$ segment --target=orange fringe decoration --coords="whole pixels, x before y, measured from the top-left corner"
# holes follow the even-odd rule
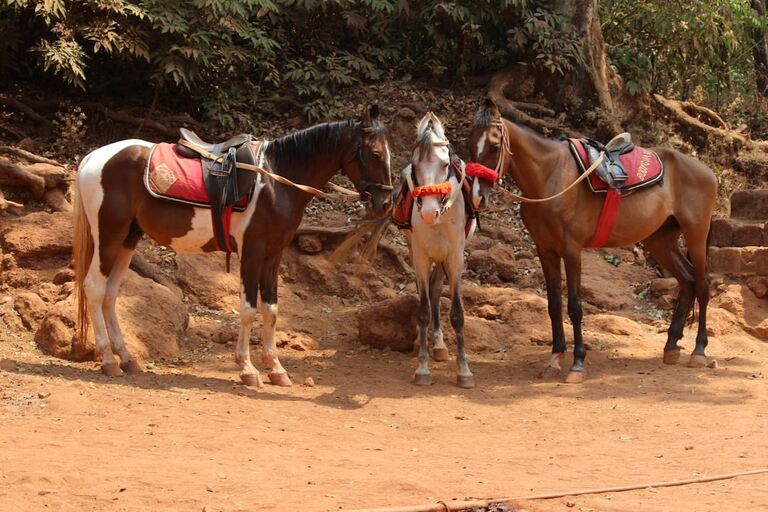
[[[447,181],[436,185],[428,185],[416,187],[413,189],[412,194],[415,197],[429,196],[433,195],[440,196],[445,196],[450,194],[452,190],[452,187],[450,182]]]

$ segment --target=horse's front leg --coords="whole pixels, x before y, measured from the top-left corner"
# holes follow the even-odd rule
[[[427,386],[431,384],[431,374],[429,368],[428,332],[430,316],[429,279],[431,262],[427,256],[420,251],[413,251],[413,260],[417,283],[417,288],[419,295],[418,324],[419,347],[418,362],[418,366],[415,372],[413,382],[417,385]]]
[[[561,258],[555,251],[538,249],[547,289],[548,312],[551,322],[552,336],[553,340],[551,357],[540,375],[543,378],[559,377],[562,371],[561,363],[566,349],[566,344],[562,320],[561,277]]]
[[[464,315],[461,294],[461,276],[464,266],[463,250],[457,252],[455,260],[449,264],[447,270],[450,287],[451,306],[450,315],[450,321],[455,333],[457,345],[457,386],[468,389],[475,387],[475,380],[473,375],[469,368],[465,346],[464,331]]]
[[[573,363],[565,380],[568,383],[578,383],[583,382],[585,375],[585,370],[584,363],[586,355],[586,349],[583,341],[582,330],[582,322],[583,314],[580,294],[581,290],[581,250],[578,248],[567,253],[565,257],[565,262],[568,296],[568,314],[573,327],[574,339],[574,358]]]
[[[431,308],[432,338],[434,344],[432,353],[433,359],[437,362],[446,361],[450,359],[450,355],[444,340],[440,322],[440,301],[445,271],[442,264],[435,264],[430,277],[429,292],[429,297]]]
[[[278,279],[279,261],[279,256],[276,261],[265,267],[261,283],[261,309],[263,325],[262,348],[262,362],[268,370],[268,376],[272,384],[280,386],[291,386],[292,382],[286,371],[282,366],[278,357],[275,336],[278,311],[277,283]]]
[[[251,361],[249,339],[252,325],[255,320],[257,311],[256,304],[258,293],[258,283],[251,280],[247,282],[243,281],[241,288],[240,319],[240,327],[235,355],[236,362],[241,369],[240,376],[241,380],[245,385],[259,387],[264,386],[259,373],[253,365]]]

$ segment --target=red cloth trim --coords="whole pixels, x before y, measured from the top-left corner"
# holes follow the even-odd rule
[[[592,239],[585,247],[596,248],[603,247],[607,242],[609,238],[616,220],[622,195],[621,192],[614,189],[609,189],[606,194],[605,200],[598,220],[596,231]]]
[[[466,175],[474,177],[495,183],[498,179],[498,174],[496,171],[477,162],[468,162],[465,167]]]
[[[224,230],[226,238],[226,247],[219,247],[218,241],[214,238],[218,249],[223,251],[230,252],[236,252],[236,247],[234,243],[230,234],[231,228],[231,219],[233,208],[231,205],[230,207],[226,207],[224,213],[222,217],[222,223]],[[212,222],[212,227],[215,233],[215,227],[214,218],[212,214],[211,218]]]
[[[450,182],[447,181],[442,183],[434,185],[428,185],[416,187],[413,189],[412,194],[415,197],[431,196],[434,195],[441,196],[445,196],[450,194],[452,190],[452,186]]]

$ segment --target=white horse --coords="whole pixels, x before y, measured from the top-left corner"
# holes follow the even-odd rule
[[[416,276],[420,303],[418,314],[419,332],[419,362],[414,377],[414,385],[431,385],[427,330],[432,320],[433,357],[437,361],[448,360],[450,356],[444,341],[440,323],[440,300],[444,277],[448,278],[451,301],[450,320],[456,336],[457,348],[457,386],[470,389],[475,386],[474,377],[469,368],[464,339],[464,316],[460,290],[462,273],[464,268],[464,247],[475,228],[474,219],[468,236],[465,230],[468,218],[461,189],[465,178],[463,164],[452,152],[441,121],[430,111],[419,122],[416,141],[411,163],[403,172],[404,186],[409,187],[415,199],[411,219],[411,228],[405,231]]]

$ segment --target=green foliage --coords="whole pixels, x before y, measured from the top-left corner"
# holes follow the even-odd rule
[[[757,17],[748,0],[699,0],[694,2],[645,0],[605,0],[600,2],[603,33],[611,60],[625,81],[626,88],[630,94],[653,91],[719,106],[730,102],[734,96],[754,93],[754,76],[752,31],[766,23]]]
[[[198,114],[212,118],[229,128],[246,123],[252,100],[278,92],[300,99],[310,120],[334,114],[340,89],[357,84],[411,76],[453,80],[472,73],[493,71],[507,62],[523,60],[552,73],[566,73],[580,58],[580,42],[573,36],[564,17],[553,11],[546,0],[245,0],[0,0],[0,26],[5,34],[0,44],[0,71],[8,77],[52,77],[76,89],[88,90],[116,82],[144,84],[145,91],[159,90],[167,97],[172,94],[198,109]]]

